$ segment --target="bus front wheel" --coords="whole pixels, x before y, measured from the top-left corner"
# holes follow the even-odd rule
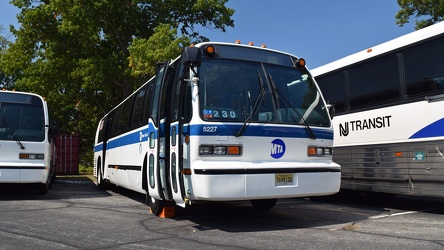
[[[150,197],[148,197],[149,203],[149,205],[151,209],[151,211],[154,215],[159,216],[162,212],[166,205],[166,201],[162,200],[158,200],[154,198]]]
[[[42,195],[44,195],[48,193],[48,191],[50,184],[50,179],[49,176],[46,182],[47,183],[39,183],[38,186],[38,193]]]

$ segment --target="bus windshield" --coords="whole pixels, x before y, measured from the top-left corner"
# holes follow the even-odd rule
[[[20,103],[0,103],[0,140],[13,141],[44,141],[45,137],[44,120],[44,114],[43,105],[28,104]]]
[[[229,122],[245,122],[247,118],[252,122],[256,122],[301,125],[307,124],[313,126],[330,127],[330,122],[327,109],[324,105],[315,84],[310,75],[293,67],[255,62],[221,59],[204,59],[199,69],[199,89],[200,111],[201,118],[206,121]]]

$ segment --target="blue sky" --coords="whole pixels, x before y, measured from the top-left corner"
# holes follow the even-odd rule
[[[395,16],[399,8],[396,0],[342,0],[338,1],[316,0],[309,1],[291,0],[230,0],[226,5],[236,11],[233,17],[235,28],[228,28],[226,32],[204,29],[199,32],[213,41],[232,42],[239,40],[243,43],[254,42],[257,47],[264,43],[269,48],[284,51],[306,59],[308,67],[312,69],[322,65],[387,41],[414,31],[414,19],[402,27],[395,24]],[[4,28],[1,34],[11,40],[11,36],[8,31],[9,24],[17,25],[16,16],[18,9],[11,5],[8,0],[0,0],[0,23]]]

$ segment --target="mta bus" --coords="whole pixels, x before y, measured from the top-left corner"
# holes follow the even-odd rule
[[[10,91],[0,91],[0,184],[18,184],[35,186],[40,194],[46,194],[50,185],[55,180],[55,170],[51,163],[52,150],[47,102],[38,94]]]
[[[305,60],[289,54],[252,45],[208,42],[185,48],[180,56],[174,60],[158,64],[157,74],[104,116],[98,124],[94,149],[94,172],[99,189],[111,184],[145,194],[153,214],[158,215],[166,206],[177,205],[183,207],[201,201],[251,201],[253,206],[262,209],[271,209],[279,198],[321,196],[339,192],[341,170],[339,165],[332,162],[333,131],[329,110],[316,83],[305,66]]]
[[[392,194],[444,197],[444,50],[444,21],[349,56],[312,70],[315,77],[327,101],[336,108],[333,122],[335,133],[333,160],[342,166],[342,177],[341,188],[363,192],[378,192]]]

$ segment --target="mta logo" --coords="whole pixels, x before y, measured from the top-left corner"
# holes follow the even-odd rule
[[[286,148],[285,143],[280,139],[276,139],[272,141],[271,153],[271,157],[275,158],[273,159],[278,159],[282,157],[284,155]]]

